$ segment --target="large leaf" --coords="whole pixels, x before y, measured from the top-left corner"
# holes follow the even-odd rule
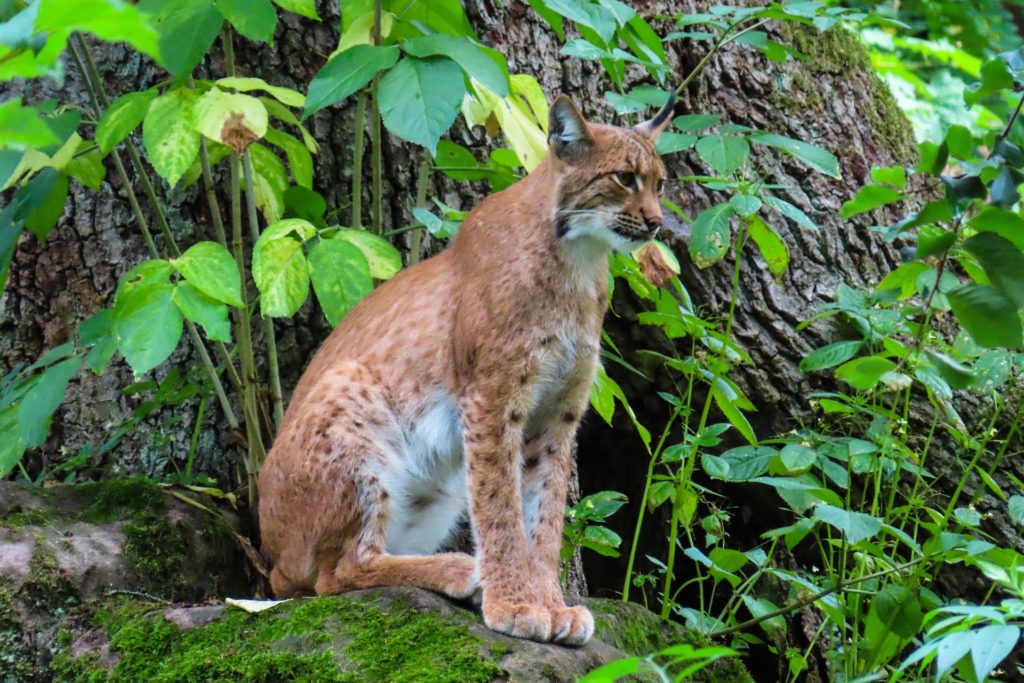
[[[872,537],[881,531],[882,522],[879,518],[863,513],[849,511],[823,503],[821,503],[814,507],[813,518],[826,523],[841,531],[851,545],[855,545],[861,541]]]
[[[752,142],[775,147],[781,149],[799,159],[812,168],[835,178],[840,177],[838,160],[833,154],[822,148],[801,141],[771,133],[756,134],[750,138]]]
[[[990,206],[986,206],[968,221],[968,225],[975,230],[998,234],[1011,242],[1020,249],[1024,249],[1024,218],[1013,212]]]
[[[258,143],[249,147],[248,154],[252,163],[255,200],[257,206],[263,214],[268,225],[282,219],[285,205],[285,194],[289,186],[288,174],[278,156],[268,148]]]
[[[82,366],[82,357],[74,356],[49,367],[21,400],[17,418],[21,439],[26,447],[32,448],[41,446],[49,433],[50,419],[53,413],[62,404],[69,381]]]
[[[206,54],[219,33],[223,22],[223,17],[210,0],[141,0],[138,5],[139,10],[153,15],[159,36],[159,48],[162,64],[178,79],[187,77]]]
[[[372,290],[373,284],[368,262],[362,251],[352,243],[339,239],[324,239],[312,249],[309,255],[309,274],[318,300],[331,325],[337,325],[344,315]]]
[[[787,245],[775,231],[756,215],[749,219],[748,233],[758,248],[770,271],[777,280],[781,279],[789,264],[789,254]]]
[[[59,34],[63,32],[77,31],[90,33],[104,40],[114,42],[127,42],[140,51],[160,60],[164,51],[158,48],[158,35],[151,19],[129,3],[116,0],[44,0],[38,3],[38,12],[33,28],[35,32]]]
[[[109,362],[117,349],[117,341],[113,331],[113,315],[111,309],[104,309],[94,315],[80,324],[78,329],[79,343],[84,347],[89,348],[85,361],[86,365],[94,374],[99,375]]]
[[[1024,342],[1020,317],[1014,301],[1001,292],[987,285],[969,284],[945,294],[959,321],[967,330],[979,345],[987,347],[999,347],[1016,348],[1021,346]]]
[[[214,0],[215,6],[240,34],[248,38],[272,45],[277,19],[277,14],[276,10],[269,0]]]
[[[974,255],[983,267],[993,286],[1011,299],[1019,309],[1024,307],[1024,252],[1009,240],[992,232],[981,232],[965,240],[964,247]]]
[[[691,256],[695,264],[700,268],[707,268],[721,259],[727,251],[730,243],[729,222],[734,210],[729,204],[719,204],[703,211],[693,223],[689,248]]]
[[[390,132],[406,140],[421,145],[435,155],[438,141],[454,121],[466,92],[461,70],[455,62],[447,58],[422,59],[406,57],[383,76],[378,87],[382,120]]]
[[[810,372],[836,366],[854,357],[863,346],[863,341],[855,340],[847,340],[832,343],[813,351],[800,361],[799,369],[804,372]]]
[[[227,307],[222,303],[207,296],[187,281],[176,283],[172,293],[172,298],[185,318],[202,326],[208,338],[229,343],[231,339]]]
[[[325,107],[340,101],[361,89],[379,72],[392,67],[398,59],[400,52],[398,46],[357,45],[331,58],[316,74],[310,84],[306,99],[303,119]]]
[[[712,135],[701,138],[696,144],[696,150],[703,161],[709,165],[721,176],[730,176],[743,165],[749,154],[750,149],[747,141],[744,137],[721,135]]]
[[[316,4],[315,0],[274,0],[275,4],[287,11],[293,12],[305,17],[320,20],[316,12]]]
[[[172,299],[173,286],[168,281],[147,281],[147,283],[127,288],[118,294],[114,308],[114,330],[119,349],[137,376],[144,374],[168,358],[178,344],[183,328],[182,315]]]
[[[309,270],[302,246],[303,242],[313,236],[317,230],[308,222],[301,219],[286,219],[267,227],[256,242],[253,251],[253,279],[261,294],[260,300],[261,310],[264,315],[277,316],[292,316],[302,305],[308,296],[309,284]]]
[[[177,259],[170,262],[192,286],[210,298],[234,306],[242,306],[239,270],[234,260],[225,247],[218,243],[210,241],[205,241],[194,244]]]
[[[902,193],[884,185],[865,185],[860,188],[854,198],[850,199],[842,205],[840,213],[842,218],[846,220],[854,216],[902,199]]]
[[[6,477],[19,463],[26,449],[25,445],[21,438],[17,420],[17,406],[11,406],[4,410],[0,411],[0,477]]]
[[[199,133],[194,129],[193,120],[196,101],[195,92],[187,88],[176,88],[153,101],[145,117],[143,127],[143,140],[150,162],[159,175],[174,185],[188,169],[198,155],[200,144]]]
[[[313,171],[313,162],[310,152],[298,138],[270,126],[266,132],[265,138],[267,142],[283,150],[287,157],[290,170],[296,185],[308,189],[312,189]]]
[[[510,91],[508,70],[501,55],[485,48],[462,36],[452,36],[439,33],[407,39],[402,46],[405,52],[414,57],[444,56],[453,60],[469,75],[500,97],[507,97]]]
[[[836,376],[858,390],[866,391],[874,388],[885,373],[893,370],[896,366],[892,360],[878,356],[868,356],[849,361],[841,366],[836,371]]]
[[[1017,645],[1021,635],[1021,629],[1014,625],[992,624],[979,629],[971,649],[971,659],[977,680],[982,681],[986,680],[991,672],[1012,652]]]
[[[266,92],[283,104],[293,107],[304,107],[306,97],[294,89],[267,84],[263,79],[252,77],[240,77],[236,76],[218,79],[213,84],[222,88],[228,88],[243,92],[248,92],[254,90],[261,90]]]
[[[52,189],[43,201],[30,213],[25,217],[25,226],[41,243],[45,242],[49,233],[63,214],[69,190],[67,177],[63,175],[58,175]]]
[[[197,102],[194,109],[194,128],[207,137],[230,148],[237,154],[243,154],[251,144],[265,135],[268,125],[268,116],[266,108],[260,100],[249,95],[225,92],[216,88],[211,88]]]
[[[120,97],[110,104],[97,125],[95,136],[96,141],[101,151],[105,154],[111,151],[136,128],[141,124],[147,113],[151,103],[158,93],[155,89],[138,92],[132,92]]]
[[[352,244],[362,252],[368,263],[370,275],[374,278],[382,280],[390,279],[400,271],[402,266],[401,254],[391,243],[365,230],[354,230],[344,229],[339,231],[335,239],[342,239]]]

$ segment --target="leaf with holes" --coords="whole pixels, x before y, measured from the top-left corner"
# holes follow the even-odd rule
[[[728,250],[730,242],[730,234],[729,223],[734,211],[730,204],[719,204],[703,211],[693,223],[689,248],[692,259],[699,268],[707,268],[720,260]]]
[[[195,104],[194,123],[196,130],[208,138],[227,146],[239,155],[245,152],[251,144],[265,135],[268,125],[268,116],[266,108],[259,99],[244,94],[230,93],[212,87]]]

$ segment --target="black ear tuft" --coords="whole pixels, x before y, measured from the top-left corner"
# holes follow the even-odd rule
[[[549,114],[549,127],[548,142],[554,154],[559,158],[566,161],[572,161],[580,158],[589,152],[593,143],[587,124],[580,111],[568,96],[561,94],[555,98],[550,107]]]
[[[675,113],[677,103],[675,94],[673,90],[670,94],[666,103],[658,113],[651,119],[635,126],[634,130],[654,142],[657,138],[670,124]]]

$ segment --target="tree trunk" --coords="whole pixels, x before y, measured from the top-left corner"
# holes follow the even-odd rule
[[[807,54],[807,61],[770,62],[749,46],[733,45],[714,58],[681,97],[688,112],[723,114],[723,120],[793,137],[825,147],[841,160],[842,180],[827,178],[775,150],[754,150],[761,179],[786,186],[778,195],[804,210],[821,228],[813,233],[779,217],[772,225],[788,244],[792,260],[788,273],[776,282],[759,255],[746,254],[734,333],[754,360],[731,375],[759,407],[751,422],[761,436],[776,435],[812,418],[806,395],[827,380],[803,375],[795,366],[808,351],[833,339],[837,331],[833,324],[815,324],[799,334],[794,328],[832,298],[837,285],[871,286],[900,262],[896,251],[871,230],[866,216],[848,223],[839,219],[839,208],[867,179],[871,165],[911,164],[915,154],[909,125],[874,72],[858,39],[841,28],[822,34],[807,27],[768,25],[772,37]],[[30,361],[47,348],[71,339],[79,322],[111,303],[117,278],[146,256],[124,194],[111,173],[98,193],[73,184],[68,206],[48,245],[41,246],[25,236],[15,258],[6,295],[0,301],[0,367]],[[617,122],[602,94],[611,87],[598,64],[559,56],[559,40],[523,0],[465,0],[464,6],[481,40],[507,55],[510,71],[534,75],[549,95],[567,91],[593,121]],[[31,462],[31,470],[62,461],[130,417],[139,400],[120,393],[132,375],[122,362],[97,377],[83,373],[73,382],[68,401],[55,418],[52,437]],[[338,42],[336,3],[320,0],[321,24],[284,13],[272,49],[237,39],[240,72],[303,91]],[[617,516],[620,525],[636,514],[646,457],[630,426],[607,429],[592,416],[583,432],[578,454],[583,493],[608,488],[625,489],[635,503]],[[129,471],[165,472],[185,460],[198,400],[194,398],[135,424],[108,463]],[[314,182],[341,223],[350,222],[354,100],[315,114],[310,126],[321,147]],[[384,133],[384,225],[390,228],[410,224],[416,175],[423,152]],[[311,301],[293,320],[276,322],[283,382],[288,393],[329,326]],[[681,257],[684,281],[698,307],[713,316],[723,316],[729,296],[729,262],[698,271],[686,257],[686,227],[668,212],[669,243]],[[160,69],[121,46],[94,46],[110,95],[150,86],[166,77]],[[175,192],[159,184],[177,234],[185,242],[211,238],[210,217],[197,187]],[[226,478],[232,470],[227,429],[212,400],[201,432],[197,468]],[[658,348],[659,335],[632,322],[637,303],[619,290],[606,326],[624,349]],[[653,387],[612,369],[645,421],[655,430],[665,414],[652,389],[666,386],[667,378],[656,376]],[[85,105],[87,98],[74,64],[68,62],[66,83],[34,82],[19,87],[30,103],[52,96]],[[468,209],[487,193],[483,183],[456,182],[434,173],[428,191],[456,208]],[[705,6],[693,0],[631,2],[663,35],[673,29],[669,20],[652,20]],[[667,194],[691,216],[722,199],[692,183],[672,181]],[[668,45],[676,83],[696,65],[707,45],[683,40]],[[751,536],[771,522],[772,497],[753,503],[736,498],[740,521],[753,522]],[[460,121],[450,135],[478,153],[496,145],[480,127],[469,130]],[[706,173],[696,155],[689,151],[666,159],[671,177]],[[622,568],[595,562],[588,573],[598,589],[618,589]],[[223,75],[219,46],[196,72],[199,77]],[[641,552],[662,553],[663,531],[647,536]],[[640,68],[629,69],[629,86],[650,80]],[[185,341],[174,358],[176,365],[194,358]],[[363,207],[370,207],[369,182],[364,181]],[[164,424],[173,414],[186,416],[181,424]],[[441,247],[425,238],[426,251]],[[1003,541],[1013,528],[1000,528]],[[369,173],[369,148],[363,169]],[[154,373],[163,377],[170,364]]]

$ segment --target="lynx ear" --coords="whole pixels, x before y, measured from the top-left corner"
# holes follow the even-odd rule
[[[675,92],[671,92],[667,102],[657,114],[651,119],[635,126],[634,130],[638,133],[647,138],[652,142],[656,141],[661,132],[665,130],[671,122],[674,111],[676,100]]]
[[[560,159],[568,161],[579,159],[590,151],[593,141],[584,118],[579,110],[568,96],[561,94],[555,98],[550,107],[549,114],[549,127],[548,142],[554,154]]]

